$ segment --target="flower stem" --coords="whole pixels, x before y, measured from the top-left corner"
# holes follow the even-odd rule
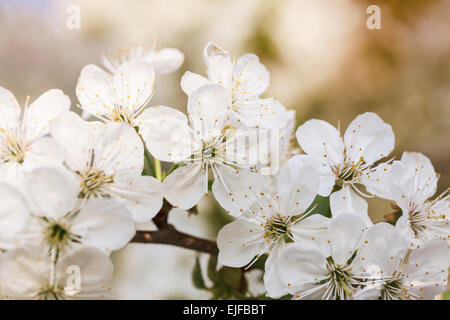
[[[162,181],[162,173],[161,164],[159,160],[155,158],[154,159],[154,167],[155,177],[160,181]]]

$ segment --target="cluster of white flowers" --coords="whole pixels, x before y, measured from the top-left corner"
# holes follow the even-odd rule
[[[104,55],[103,60],[105,70],[95,65],[88,65],[82,69],[76,90],[83,116],[70,111],[70,100],[61,90],[52,89],[22,109],[11,92],[0,87],[0,293],[3,298],[72,299],[115,298],[107,286],[114,270],[108,254],[125,246],[133,237],[139,224],[151,221],[162,207],[164,197],[174,208],[191,209],[211,190],[217,202],[236,220],[222,228],[218,235],[219,263],[232,267],[249,267],[264,254],[269,255],[265,265],[264,282],[268,296],[276,298],[289,294],[296,298],[351,299],[431,299],[446,288],[450,260],[448,219],[450,200],[447,192],[433,200],[428,200],[436,192],[438,178],[429,160],[420,153],[404,153],[400,161],[377,162],[390,154],[394,147],[394,135],[390,126],[373,113],[360,114],[349,126],[342,137],[340,130],[321,120],[309,120],[295,131],[295,111],[287,110],[276,98],[260,98],[270,84],[269,72],[252,53],[235,58],[214,43],[208,43],[204,50],[207,77],[187,71],[181,79],[181,87],[188,97],[187,114],[166,106],[147,107],[154,93],[155,74],[171,73],[181,66],[184,56],[178,50],[170,48],[159,50],[138,44],[116,55]],[[383,222],[373,225],[368,215],[368,206],[364,198],[375,196],[392,200],[401,215],[395,226]],[[317,213],[315,200],[318,196],[329,197],[332,218]],[[169,171],[163,172],[159,161],[174,163]],[[295,135],[303,153],[292,146]],[[82,280],[73,281],[77,269]]]

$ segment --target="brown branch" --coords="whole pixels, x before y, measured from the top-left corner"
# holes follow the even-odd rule
[[[196,237],[176,230],[174,226],[168,223],[168,212],[172,209],[172,205],[164,199],[163,205],[161,209],[153,219],[153,221],[158,228],[158,231],[137,231],[131,242],[140,243],[166,244],[211,254],[217,254],[218,252],[217,244],[213,241]]]

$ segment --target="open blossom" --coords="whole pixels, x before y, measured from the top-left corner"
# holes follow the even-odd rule
[[[117,72],[112,75],[95,65],[88,65],[83,68],[80,75],[76,89],[77,96],[80,102],[80,107],[86,112],[96,117],[105,121],[123,122],[135,127],[142,125],[139,120],[139,116],[144,110],[154,93],[154,71],[150,64],[143,61],[131,61],[123,64],[118,68]]]
[[[342,137],[338,129],[324,121],[314,119],[306,122],[298,128],[296,134],[299,144],[321,176],[320,195],[327,196],[332,192],[330,199],[330,204],[333,215],[352,212],[364,215],[367,221],[367,202],[359,196],[364,194],[357,185],[362,185],[370,192],[373,188],[377,189],[377,180],[370,176],[377,170],[371,167],[375,162],[391,153],[394,146],[394,134],[391,127],[375,114],[369,112],[357,116],[350,124]],[[333,187],[338,190],[333,192]],[[388,169],[382,166],[382,170]]]
[[[424,299],[434,299],[436,295],[444,291],[447,285],[448,271],[450,264],[450,250],[445,240],[431,240],[408,253],[408,242],[396,231],[394,227],[386,223],[378,223],[366,232],[358,254],[358,258],[363,266],[363,271],[371,278],[367,286],[355,295],[355,299],[411,300]]]
[[[319,186],[319,177],[312,167],[306,166],[300,161],[296,159],[289,159],[282,168],[273,183],[273,189],[250,196],[245,196],[243,201],[253,201],[248,210],[243,210],[242,216],[233,222],[223,227],[218,234],[217,241],[219,249],[219,262],[225,265],[233,267],[241,267],[247,265],[265,253],[269,253],[269,257],[266,262],[264,280],[267,291],[273,297],[280,297],[288,293],[286,289],[282,287],[274,266],[281,263],[280,256],[286,244],[294,241],[306,245],[325,234],[329,219],[319,214],[308,215],[314,208],[313,201],[316,196]],[[236,191],[251,194],[258,188],[253,186],[248,190],[243,189]],[[245,203],[241,207],[246,208]]]
[[[249,131],[230,127],[227,120],[231,104],[231,98],[223,87],[216,85],[206,85],[194,92],[188,99],[188,107],[189,122],[187,117],[178,110],[162,106],[147,109],[142,116],[146,118],[148,126],[142,131],[142,136],[149,150],[155,158],[169,162],[179,162],[183,164],[167,176],[163,182],[164,196],[172,205],[185,209],[189,209],[198,203],[202,196],[208,193],[209,170],[212,170],[214,181],[211,189],[219,203],[228,202],[228,196],[234,185],[245,185],[254,174],[256,161],[267,159],[267,153],[261,155],[261,159],[256,159],[255,164],[249,159],[249,155],[256,155],[258,142],[245,143],[245,138],[250,136]]]
[[[2,258],[0,262],[0,279],[2,294],[11,299],[62,300],[115,299],[118,297],[105,285],[111,280],[113,272],[113,265],[106,254],[94,248],[84,247],[70,253],[62,255],[56,263],[47,250],[41,247],[27,246],[8,251]],[[71,267],[77,268],[79,274],[70,274]],[[71,281],[73,276],[79,276],[80,280],[77,288],[77,281]]]
[[[394,161],[389,175],[390,179],[390,189],[391,195],[390,199],[394,200],[396,204],[402,211],[402,215],[396,223],[397,230],[414,246],[430,239],[450,239],[450,227],[448,223],[448,219],[450,214],[450,202],[448,189],[441,195],[432,200],[430,198],[436,193],[438,178],[433,166],[427,157],[419,153],[404,152],[400,161]]]
[[[310,299],[343,300],[352,299],[365,276],[359,259],[357,259],[358,249],[362,240],[362,236],[367,229],[365,221],[359,216],[355,214],[341,214],[331,220],[328,226],[326,239],[319,239],[315,243],[303,244],[290,244],[281,255],[277,271],[282,282],[289,293],[296,299]]]
[[[141,175],[144,164],[144,149],[140,139],[133,128],[123,123],[112,123],[86,122],[74,113],[68,112],[59,117],[53,124],[51,131],[53,138],[63,146],[65,155],[64,164],[76,174],[79,182],[79,197],[88,199],[99,198],[112,198],[124,203],[136,222],[145,222],[154,217],[162,205],[161,183],[153,177]]]
[[[61,90],[55,89],[50,90],[42,95],[32,103],[28,105],[28,100],[22,110],[13,94],[5,88],[0,87],[0,180],[8,182],[16,185],[20,184],[26,172],[38,166],[43,165],[59,164],[62,160],[62,154],[58,145],[50,138],[46,136],[48,134],[51,122],[63,112],[67,111],[70,106],[70,100]]]
[[[10,240],[7,249],[22,245],[39,245],[62,252],[81,245],[95,247],[108,253],[121,248],[126,245],[135,233],[134,223],[123,204],[110,199],[103,200],[97,199],[79,200],[79,182],[67,169],[59,168],[37,168],[25,177],[24,195],[19,192],[0,195],[5,211],[9,210],[16,214],[8,218],[16,223],[23,215],[28,218],[27,224],[20,234]],[[14,224],[6,222],[5,226]],[[18,202],[21,207],[15,207]]]
[[[206,66],[208,78],[202,76],[188,71],[184,75],[181,81],[181,85],[184,92],[189,96],[199,88],[204,85],[209,84],[218,84],[224,87],[231,97],[232,104],[231,105],[230,119],[233,125],[249,127],[280,128],[286,124],[288,117],[286,110],[279,101],[274,98],[263,99],[259,96],[264,93],[270,84],[270,76],[268,71],[259,61],[258,57],[253,54],[246,54],[236,60],[236,58],[232,59],[229,53],[210,41],[206,46],[204,50],[203,56]]]
[[[168,48],[156,49],[156,41],[153,45],[135,44],[131,45],[128,49],[121,49],[117,54],[106,54],[102,56],[102,62],[105,68],[112,74],[116,73],[120,66],[129,61],[142,61],[150,64],[156,74],[167,74],[176,71],[182,64],[184,60],[184,56],[182,52],[175,48]]]

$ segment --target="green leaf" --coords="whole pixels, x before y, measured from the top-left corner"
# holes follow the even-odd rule
[[[450,290],[446,291],[443,293],[442,294],[442,299],[445,300],[450,300]]]
[[[242,271],[240,268],[223,267],[220,271],[221,277],[225,283],[229,286],[234,289],[238,289],[239,288],[242,275]]]
[[[210,280],[216,283],[220,280],[219,277],[217,270],[217,259],[218,259],[217,255],[211,255],[209,260],[208,263],[207,270],[207,274]]]
[[[316,214],[320,214],[326,217],[331,217],[331,214],[329,197],[323,197],[319,195],[317,195],[314,200],[310,207],[306,211],[312,210],[309,215]],[[314,205],[316,207],[313,209]]]
[[[205,285],[200,264],[199,257],[197,257],[196,260],[193,271],[192,272],[192,280],[195,287],[202,290],[207,289],[206,285]]]

